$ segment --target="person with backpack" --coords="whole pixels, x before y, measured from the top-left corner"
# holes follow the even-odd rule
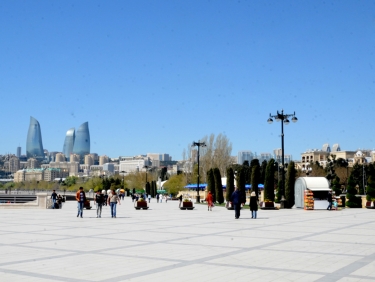
[[[57,194],[54,189],[52,195],[51,193],[52,205],[52,209],[58,208],[57,203],[56,204],[57,200]]]
[[[105,201],[105,197],[104,196],[100,190],[98,190],[95,196],[94,201],[96,203],[97,207],[97,218],[101,218],[102,208],[103,205]]]

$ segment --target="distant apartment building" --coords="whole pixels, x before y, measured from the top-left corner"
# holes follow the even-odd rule
[[[239,151],[238,153],[237,160],[237,164],[243,165],[242,164],[246,161],[248,161],[250,165],[251,160],[255,159],[254,158],[254,154],[250,151]]]
[[[20,170],[15,173],[14,174],[14,182],[33,181],[45,181],[49,182],[53,181],[58,178],[65,178],[69,175],[68,171],[66,171],[59,169],[54,168],[50,168],[44,169],[40,168],[38,169],[28,169]]]
[[[131,172],[135,172],[144,170],[143,166],[149,166],[151,165],[151,161],[149,157],[137,156],[139,157],[120,157],[119,166],[118,172],[125,171],[128,173]]]
[[[19,146],[18,145],[17,150],[16,156],[19,158],[21,157],[21,147]]]
[[[105,163],[103,166],[103,171],[109,172],[113,174],[114,172],[115,174],[115,165],[112,163]]]
[[[99,157],[99,165],[104,165],[104,164],[109,162],[109,157],[105,155],[103,155]]]
[[[64,171],[69,173],[70,176],[78,176],[79,164],[78,162],[50,162],[49,165],[50,168],[58,168]]]
[[[269,153],[261,153],[258,157],[259,162],[262,163],[263,161],[267,161],[267,162],[272,159],[272,155]]]
[[[273,150],[274,154],[274,156],[273,157],[276,162],[281,163],[282,163],[282,149],[280,148],[278,148]],[[292,155],[288,154],[284,154],[284,164],[289,163],[292,161]]]
[[[14,156],[15,157],[11,157],[9,161],[9,171],[13,173],[17,172],[20,168],[20,162],[19,158]]]
[[[92,154],[87,154],[89,155],[85,155],[84,158],[84,164],[87,165],[91,166],[94,165],[94,158]]]
[[[40,162],[35,158],[29,158],[27,161],[27,168],[29,169],[33,169],[40,168]]]
[[[65,162],[66,160],[65,155],[61,153],[57,153],[55,156],[55,162]]]
[[[70,154],[70,156],[69,161],[72,162],[78,162],[79,164],[80,160],[80,155],[76,154]]]

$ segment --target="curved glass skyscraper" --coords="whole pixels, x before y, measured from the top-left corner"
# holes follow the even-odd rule
[[[32,157],[40,160],[44,159],[44,153],[42,141],[41,130],[39,122],[34,118],[30,116],[30,123],[27,137],[26,146],[26,150],[27,158],[32,158]]]
[[[68,161],[70,160],[70,154],[73,153],[73,150],[75,138],[75,128],[72,128],[67,131],[63,147],[63,153]]]
[[[85,154],[90,154],[90,137],[88,125],[88,122],[85,122],[77,129],[74,142],[73,151],[74,154],[79,154],[81,157],[81,162],[83,159]]]

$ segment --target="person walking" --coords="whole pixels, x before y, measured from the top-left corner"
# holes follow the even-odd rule
[[[59,194],[57,198],[57,203],[60,210],[62,207],[62,201],[63,199],[61,195]]]
[[[208,211],[212,211],[213,201],[213,197],[211,191],[209,191],[207,196],[205,200],[206,200],[208,207]]]
[[[183,198],[182,194],[178,197],[179,199],[179,207],[181,207],[182,202],[182,198]]]
[[[166,203],[167,203],[168,197],[168,195],[165,195],[164,198]]]
[[[239,188],[236,188],[234,192],[232,193],[231,198],[232,203],[234,207],[235,213],[235,219],[239,219],[240,215],[241,204],[244,204],[240,201],[242,201],[242,197]]]
[[[148,201],[150,204],[151,198],[151,194],[148,194]]]
[[[105,201],[105,197],[104,196],[100,190],[97,190],[97,192],[95,196],[94,201],[96,203],[97,207],[97,218],[101,218],[102,208]]]
[[[159,197],[160,203],[162,203],[163,197],[163,195],[159,195],[161,196]]]
[[[250,209],[252,216],[252,218],[256,219],[257,218],[258,202],[255,191],[251,192],[250,199],[250,204],[249,202]]]
[[[57,193],[55,191],[54,189],[51,195],[52,203],[52,209],[55,209],[55,207],[57,200]]]
[[[327,210],[332,210],[332,193],[333,192],[329,191],[327,201],[328,199],[329,204],[327,208]]]
[[[86,196],[84,190],[83,192],[83,187],[80,187],[76,194],[77,205],[78,209],[77,217],[81,216],[80,217],[82,218],[83,216],[83,212],[84,204],[86,200]]]
[[[116,218],[116,209],[117,203],[121,205],[120,200],[118,196],[114,190],[111,191],[113,192],[109,195],[108,200],[108,204],[110,205],[111,213],[112,218]]]
[[[157,203],[159,203],[159,196],[160,198],[159,194],[156,194]]]

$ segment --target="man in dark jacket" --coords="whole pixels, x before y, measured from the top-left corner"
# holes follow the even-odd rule
[[[237,189],[232,193],[231,197],[231,201],[234,207],[235,213],[235,219],[238,219],[240,216],[240,212],[241,206],[243,199],[242,201],[242,196],[239,190],[239,188],[235,188]]]

